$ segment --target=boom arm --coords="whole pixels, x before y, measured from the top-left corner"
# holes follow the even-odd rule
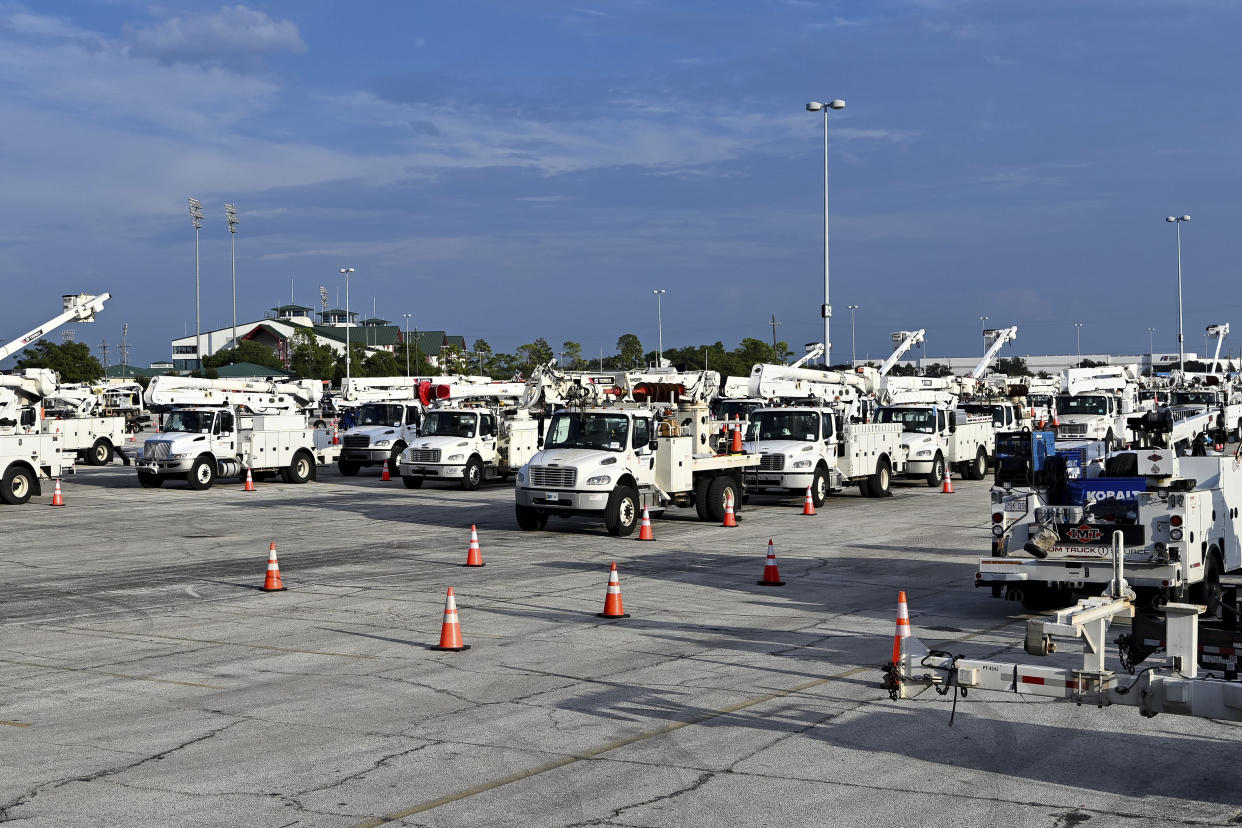
[[[1220,353],[1224,338],[1230,333],[1229,323],[1221,323],[1223,324],[1209,325],[1206,329],[1206,335],[1217,339],[1215,352],[1209,373],[1215,373],[1218,369],[1220,357]]]
[[[822,343],[814,343],[801,358],[791,364],[789,368],[798,368],[810,361],[816,359],[824,353],[824,347]]]
[[[995,329],[985,331],[985,339],[990,339],[992,343],[969,376],[975,379],[982,378],[996,357],[1002,347],[1016,338],[1017,327],[1013,326],[1005,329]]]
[[[257,414],[300,414],[317,406],[322,396],[322,383],[317,380],[301,380],[280,382],[233,380],[220,379],[216,380],[176,376],[158,376],[151,380],[145,395],[146,405],[169,407],[203,405],[244,405]]]
[[[922,342],[926,332],[924,328],[914,331],[898,331],[892,333],[892,339],[895,344],[894,351],[887,360],[883,363],[878,371],[880,377],[886,376],[902,357],[913,347]]]
[[[0,347],[0,361],[55,330],[68,321],[90,322],[94,320],[94,314],[102,310],[104,305],[112,296],[108,292],[97,296],[84,294],[76,295],[63,295],[63,312],[49,320],[42,325],[14,339]]]

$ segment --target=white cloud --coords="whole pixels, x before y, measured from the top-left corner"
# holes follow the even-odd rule
[[[307,48],[295,23],[285,20],[273,20],[264,12],[238,5],[224,7],[214,14],[169,17],[148,28],[127,27],[126,38],[132,55],[142,58],[151,58],[165,64],[186,63],[242,69],[257,69],[264,55],[281,52],[304,53]]]

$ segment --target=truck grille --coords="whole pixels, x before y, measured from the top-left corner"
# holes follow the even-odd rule
[[[439,463],[441,458],[441,449],[412,449],[410,453],[412,462],[417,463]]]
[[[529,468],[530,476],[530,485],[534,487],[549,488],[569,488],[575,485],[576,479],[576,468],[554,468],[538,466],[533,466]]]
[[[785,457],[783,454],[761,454],[759,470],[764,471],[778,471],[783,469]]]
[[[144,443],[143,452],[144,459],[153,460],[163,460],[167,458],[170,453],[172,443],[168,441],[151,441],[149,440]]]
[[[1059,426],[1058,433],[1062,436],[1070,437],[1077,436],[1087,436],[1088,432],[1088,425],[1084,423],[1066,423]]]
[[[344,437],[343,444],[346,448],[367,448],[369,445],[369,435],[348,435]]]

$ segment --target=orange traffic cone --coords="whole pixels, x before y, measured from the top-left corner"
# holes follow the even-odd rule
[[[814,516],[816,512],[813,500],[811,487],[809,485],[806,490],[803,512],[801,513],[805,516]]]
[[[463,643],[460,624],[458,616],[453,588],[448,587],[440,643],[430,648],[435,650],[459,652],[471,648]]]
[[[626,618],[631,617],[624,610],[616,563],[612,562],[603,613],[597,613],[597,617],[608,618]]]
[[[730,448],[730,453],[737,454],[743,452],[743,446],[742,425],[738,417],[732,436],[732,440]]]
[[[1052,419],[1051,424],[1054,429],[1059,429],[1059,419],[1054,409],[1052,415]]]
[[[62,494],[60,478],[56,478],[55,483],[51,506],[64,506],[65,502]]]
[[[650,518],[648,507],[644,505],[638,540],[643,541],[655,541],[653,530]]]
[[[332,441],[332,445],[339,445],[340,443],[339,431],[334,425]]]
[[[762,579],[757,582],[758,585],[773,586],[783,586],[785,582],[781,580],[774,552],[774,547],[773,542],[770,538],[767,552],[767,556],[763,573]]]
[[[389,469],[389,465],[387,461],[385,461],[382,467],[381,482],[391,481],[391,477]]]
[[[941,493],[954,493],[954,490],[951,478],[951,464],[946,463],[944,467],[944,475]]]
[[[482,557],[476,526],[472,524],[471,529],[471,536],[468,549],[467,561],[463,566],[472,567],[480,567],[485,566]]]
[[[903,640],[911,636],[911,630],[908,612],[906,595],[904,591],[899,591],[895,636],[893,644],[892,661],[895,664],[899,664],[903,653]]]
[[[283,591],[287,589],[283,585],[279,568],[275,544],[272,542],[269,547],[269,558],[263,591]]]
[[[247,466],[244,491],[249,492],[256,491],[252,475],[251,469]]]
[[[735,515],[732,493],[730,494],[726,501],[725,511],[722,525],[725,527],[737,527],[738,525]]]

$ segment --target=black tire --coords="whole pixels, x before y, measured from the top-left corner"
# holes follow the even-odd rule
[[[979,447],[973,461],[967,464],[966,469],[966,477],[971,480],[983,480],[987,473],[988,461],[987,453],[983,447]]]
[[[281,471],[284,481],[291,484],[304,484],[314,478],[315,466],[313,458],[305,450],[295,454],[292,464]]]
[[[1209,550],[1205,564],[1203,581],[1193,586],[1191,592],[1194,603],[1207,605],[1206,617],[1212,619],[1218,619],[1222,616],[1223,598],[1221,579],[1221,569],[1214,547]]]
[[[393,449],[388,460],[388,464],[390,476],[395,477],[399,475],[399,459],[406,447],[404,443],[398,443]]]
[[[413,489],[422,488],[424,477],[402,476],[402,480],[406,488]]]
[[[326,429],[327,425],[323,419],[318,419],[314,421],[312,428],[316,430],[322,429]]]
[[[14,464],[7,470],[0,485],[0,500],[9,505],[18,505],[26,503],[32,495],[35,487],[35,479],[33,473],[28,469]]]
[[[537,528],[541,530],[545,529],[550,519],[551,515],[547,512],[537,513],[537,522],[538,520]]]
[[[696,512],[699,520],[705,522],[710,519],[710,511],[708,503],[708,492],[712,479],[709,477],[701,477],[695,482],[694,491]]]
[[[104,438],[98,438],[86,454],[86,461],[88,465],[95,466],[102,466],[106,465],[112,461],[114,453],[114,449],[110,441]]]
[[[191,470],[185,475],[190,488],[199,491],[210,489],[216,479],[216,469],[214,463],[209,458],[200,457],[194,463]]]
[[[740,508],[740,499],[737,483],[732,477],[721,475],[712,479],[708,490],[707,498],[709,519],[716,522],[723,522],[724,518],[727,498],[731,495],[733,500],[733,507],[735,514]]]
[[[811,487],[812,502],[816,508],[822,507],[826,501],[829,494],[828,476],[824,468],[817,467],[814,474]],[[735,503],[735,512],[737,507]]]
[[[515,516],[520,529],[524,531],[538,531],[546,525],[547,515],[541,516],[536,508],[519,505],[515,505]]]
[[[887,457],[881,457],[878,463],[876,472],[869,476],[865,482],[864,495],[873,498],[887,497],[890,493],[891,481],[891,467]]]
[[[938,451],[933,460],[931,471],[926,475],[926,483],[928,487],[936,487],[942,485],[945,475],[945,463],[942,453],[941,455]]]
[[[355,461],[338,460],[338,470],[342,476],[352,477],[358,475],[361,465]]]
[[[638,492],[630,487],[617,487],[611,494],[605,512],[605,524],[609,534],[618,537],[625,537],[631,535],[638,523],[640,516]]]
[[[143,488],[161,488],[165,478],[160,475],[141,471],[137,473],[138,481]]]
[[[474,491],[478,490],[482,482],[483,476],[483,468],[482,463],[477,456],[471,456],[466,465],[463,474],[461,487],[464,491]]]

